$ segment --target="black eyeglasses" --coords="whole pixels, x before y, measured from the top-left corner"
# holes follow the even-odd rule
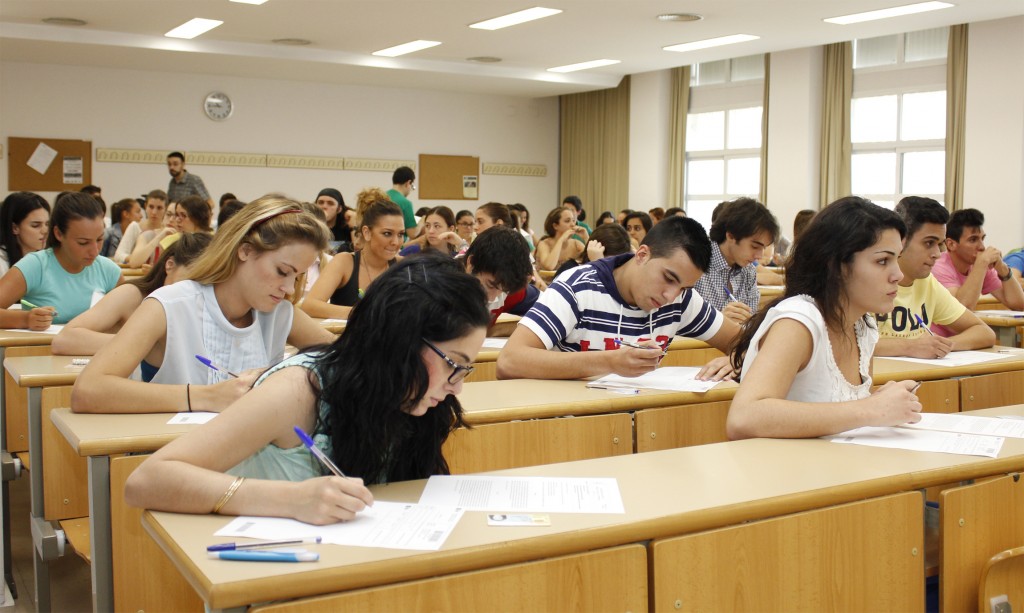
[[[462,381],[475,370],[473,366],[469,366],[458,364],[433,344],[425,339],[421,339],[424,343],[445,361],[453,370],[452,374],[449,376],[448,381],[452,385]]]

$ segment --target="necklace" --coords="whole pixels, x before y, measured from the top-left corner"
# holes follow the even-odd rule
[[[367,263],[366,258],[361,256],[360,259],[360,266],[366,271],[366,275],[368,278],[366,285],[367,287],[388,268],[387,261],[381,270],[375,274],[373,274]],[[359,297],[362,298],[365,293],[365,288],[360,287],[358,291]]]

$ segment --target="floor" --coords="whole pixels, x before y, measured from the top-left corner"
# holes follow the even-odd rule
[[[37,611],[34,600],[34,578],[31,533],[28,519],[30,511],[29,477],[25,473],[18,479],[10,482],[10,498],[12,563],[18,596],[12,609],[8,603],[0,606],[0,613],[29,613]],[[88,564],[75,553],[69,549],[63,557],[50,563],[51,592],[51,608],[57,612],[87,612],[92,611],[90,570]]]

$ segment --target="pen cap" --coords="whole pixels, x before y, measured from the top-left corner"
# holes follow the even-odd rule
[[[311,449],[315,448],[315,444],[311,437],[302,430],[299,426],[295,426],[293,429],[304,445]]]

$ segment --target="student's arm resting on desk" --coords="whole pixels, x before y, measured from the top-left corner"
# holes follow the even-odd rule
[[[725,379],[731,379],[734,373],[730,358],[732,346],[741,331],[741,327],[727,317],[723,316],[721,325],[715,334],[706,342],[726,355],[709,361],[696,375],[697,379],[719,381]]]
[[[916,383],[912,381],[889,382],[869,397],[860,400],[844,402],[799,402],[785,399],[798,372],[807,366],[813,351],[811,334],[803,324],[791,319],[779,319],[764,336],[754,364],[744,364],[745,375],[732,401],[727,418],[727,435],[732,439],[759,437],[782,438],[809,438],[832,434],[863,426],[891,426],[920,421],[921,404],[910,390]]]
[[[901,338],[882,336],[876,345],[874,353],[875,356],[898,356],[931,359],[943,357],[953,350],[954,346],[952,339],[934,335],[923,334],[915,338]]]
[[[499,354],[496,366],[498,379],[526,378],[547,379],[575,379],[612,373],[624,376],[638,376],[655,369],[663,354],[655,341],[647,341],[653,349],[638,349],[624,346],[610,351],[565,352],[548,350],[534,331],[520,324],[513,333]]]
[[[354,269],[354,256],[349,253],[342,253],[335,256],[321,271],[320,275],[307,293],[302,303],[302,310],[311,317],[326,318],[337,318],[346,319],[352,307],[332,304],[328,302],[337,289],[347,283],[352,275],[358,275],[359,271]]]
[[[132,268],[136,268],[140,267],[148,261],[161,241],[168,236],[177,232],[173,228],[165,227],[154,233],[150,240],[145,241],[140,237],[128,258],[127,265]]]
[[[992,295],[1010,310],[1024,310],[1024,291],[1018,279],[1012,276],[1012,270],[1008,270],[999,274],[1003,277],[1010,273],[1011,277],[1005,281],[1001,281],[1001,287],[992,291]]]
[[[128,284],[117,287],[107,294],[94,306],[72,319],[53,340],[51,349],[54,355],[93,355],[109,342],[124,323],[138,307],[142,300],[141,291],[134,285]]]
[[[292,326],[287,339],[288,343],[299,349],[305,349],[313,346],[331,344],[337,339],[336,335],[325,329],[299,308],[295,307],[294,309]]]
[[[231,485],[235,478],[223,473],[269,444],[290,448],[301,445],[292,428],[297,425],[311,433],[315,424],[316,398],[309,384],[309,371],[300,367],[288,367],[272,374],[260,385],[237,401],[214,420],[175,440],[158,451],[131,475],[126,485],[125,501],[132,506],[181,513],[209,513]],[[296,482],[247,479],[221,510],[222,514],[286,517],[313,524],[328,524],[351,519],[361,510],[373,502],[372,495],[357,477],[348,479],[331,476]]]
[[[131,413],[184,412],[189,410],[189,400],[193,411],[220,411],[247,392],[259,373],[247,370],[238,377],[212,385],[191,385],[189,390],[184,384],[174,385],[146,383],[128,378],[143,359],[150,358],[158,346],[162,348],[166,330],[166,321],[163,307],[156,299],[146,299],[109,343],[98,352],[78,377],[72,392],[71,407],[75,413]]]
[[[44,305],[35,305],[39,308],[17,310],[8,310],[10,306],[23,298],[27,290],[27,285],[23,273],[17,267],[11,267],[8,271],[0,280],[0,328],[11,329],[45,330],[51,325],[55,310],[52,306]]]

